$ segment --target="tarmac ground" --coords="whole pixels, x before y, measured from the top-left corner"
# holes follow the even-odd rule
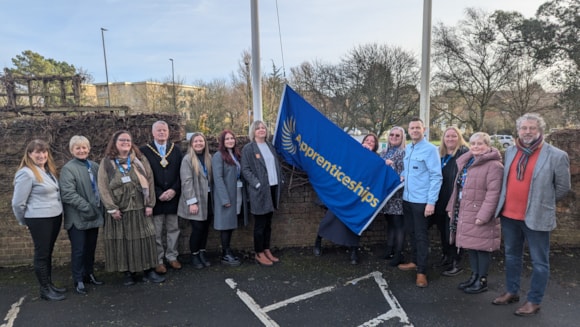
[[[552,247],[551,256],[551,277],[539,314],[529,317],[518,317],[512,313],[524,302],[530,280],[531,264],[526,257],[520,304],[494,306],[490,302],[504,291],[503,253],[494,253],[489,276],[489,291],[471,296],[457,289],[457,284],[469,278],[468,260],[463,260],[464,272],[455,277],[444,277],[440,275],[442,268],[429,268],[429,287],[422,289],[415,286],[415,273],[402,271],[388,266],[381,247],[361,247],[360,264],[351,266],[347,247],[324,247],[322,256],[314,257],[311,248],[274,249],[274,253],[282,260],[272,268],[259,266],[245,253],[242,266],[231,267],[220,264],[217,253],[210,253],[211,267],[196,271],[189,263],[189,256],[179,257],[185,267],[180,270],[168,270],[166,282],[158,284],[140,282],[133,286],[123,286],[121,273],[104,273],[102,263],[97,264],[96,275],[106,283],[100,286],[88,285],[88,295],[77,295],[73,289],[69,266],[56,267],[52,273],[56,285],[69,287],[65,301],[50,302],[39,299],[38,288],[32,267],[0,268],[0,320],[0,327],[29,326],[317,326],[578,326],[580,319],[580,300],[579,283],[580,249]],[[439,259],[435,248],[430,256],[433,262]]]

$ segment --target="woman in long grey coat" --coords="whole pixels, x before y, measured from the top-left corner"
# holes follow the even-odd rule
[[[190,137],[187,154],[183,157],[180,170],[181,186],[181,193],[178,206],[178,216],[190,221],[192,229],[189,241],[192,255],[192,263],[195,269],[200,269],[211,266],[206,257],[206,249],[210,220],[213,215],[212,200],[210,196],[211,176],[212,176],[211,157],[209,153],[205,136],[201,133],[197,132]]]
[[[245,226],[247,223],[247,213],[244,204],[245,192],[241,177],[241,157],[239,149],[236,148],[236,139],[234,133],[229,130],[224,130],[218,138],[219,142],[218,150],[214,155],[212,159],[213,182],[214,218],[214,228],[220,231],[222,250],[221,262],[226,265],[237,266],[242,263],[233,253],[230,247],[231,239],[233,231],[238,227],[238,217],[243,214]]]
[[[247,184],[250,203],[250,210],[253,215],[255,220],[254,229],[254,249],[256,253],[255,259],[260,264],[264,266],[271,266],[280,260],[272,254],[270,249],[271,229],[272,218],[274,210],[278,208],[280,196],[280,187],[282,183],[281,167],[274,148],[267,140],[268,134],[266,126],[262,121],[255,121],[251,124],[249,135],[251,142],[245,145],[242,151],[242,174]]]

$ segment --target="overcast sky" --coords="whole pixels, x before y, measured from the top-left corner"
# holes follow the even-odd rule
[[[175,79],[190,84],[200,80],[228,79],[237,69],[243,50],[251,50],[250,0],[5,0],[0,11],[0,66],[13,67],[11,59],[25,50],[31,50],[49,58],[65,62],[84,69],[93,76],[96,82],[106,82],[101,27],[108,29],[104,34],[109,82],[135,82],[147,80],[170,81],[172,74],[170,58],[174,58]],[[259,0],[260,35],[262,72],[270,72],[273,61],[279,68],[284,65],[287,76],[290,69],[306,61],[319,60],[328,63],[336,63],[356,46],[371,43],[387,44],[400,47],[420,55],[421,47],[423,0]],[[490,12],[496,10],[517,11],[530,18],[545,0],[433,0],[432,17],[433,24],[441,22],[454,27],[463,18],[466,7],[476,7]]]

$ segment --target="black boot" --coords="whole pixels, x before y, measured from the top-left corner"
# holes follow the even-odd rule
[[[88,292],[84,284],[84,282],[75,282],[74,284],[76,293],[83,295],[86,295]]]
[[[192,253],[192,264],[195,269],[202,269],[205,267],[200,258],[200,252],[195,252],[197,253]]]
[[[395,267],[404,262],[404,258],[402,254],[402,252],[397,252],[389,262],[389,266],[394,267]]]
[[[395,254],[392,247],[388,245],[384,257],[383,255],[383,259],[389,260],[394,258]]]
[[[203,249],[199,251],[199,256],[201,263],[205,266],[203,267],[207,267],[211,266],[211,263],[207,260],[206,255],[206,251],[207,250]]]
[[[452,264],[452,259],[450,258],[446,255],[442,255],[440,262],[433,264],[433,267],[442,267],[447,266],[451,264]]]
[[[452,277],[457,275],[461,273],[463,270],[464,269],[459,266],[459,262],[457,260],[453,260],[453,262],[451,266],[447,269],[442,272],[441,275],[448,277]]]
[[[40,292],[40,298],[50,301],[60,301],[65,299],[66,298],[64,294],[58,293],[53,290],[49,287],[48,286],[42,287],[41,285]]]
[[[464,290],[468,287],[472,286],[478,279],[479,276],[475,273],[472,273],[470,277],[467,281],[463,282],[458,285],[458,289],[463,290]]]
[[[135,285],[135,273],[134,273],[127,271],[125,272],[124,273],[124,278],[123,285],[126,286],[130,286]]]
[[[314,245],[313,252],[315,256],[321,256],[322,252],[321,246],[321,242],[322,238],[319,236],[317,236],[316,240]]]
[[[353,265],[357,265],[359,262],[358,252],[358,248],[356,247],[351,247],[350,263]]]
[[[238,266],[242,263],[241,262],[238,257],[236,257],[234,256],[232,251],[229,248],[225,250],[224,249],[223,254],[221,259],[221,263],[226,265],[233,266]]]
[[[487,287],[487,276],[483,276],[479,278],[470,286],[465,288],[463,292],[470,294],[476,294],[484,292],[488,290]]]
[[[104,284],[104,282],[96,278],[96,276],[92,273],[85,277],[86,282],[87,282],[94,285],[100,285]]]
[[[154,269],[149,269],[145,271],[144,272],[143,282],[161,283],[165,281],[166,280],[165,277],[162,276],[156,273]]]

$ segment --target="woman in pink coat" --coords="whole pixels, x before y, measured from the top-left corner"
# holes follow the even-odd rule
[[[491,252],[500,249],[500,219],[494,215],[498,202],[502,184],[503,167],[499,151],[491,146],[490,136],[486,133],[479,132],[472,135],[470,139],[470,151],[457,159],[458,172],[453,193],[446,209],[450,218],[451,242],[454,237],[457,248],[467,249],[468,251],[472,274],[468,281],[460,283],[458,287],[466,293],[475,294],[487,291],[487,276],[491,260]]]

